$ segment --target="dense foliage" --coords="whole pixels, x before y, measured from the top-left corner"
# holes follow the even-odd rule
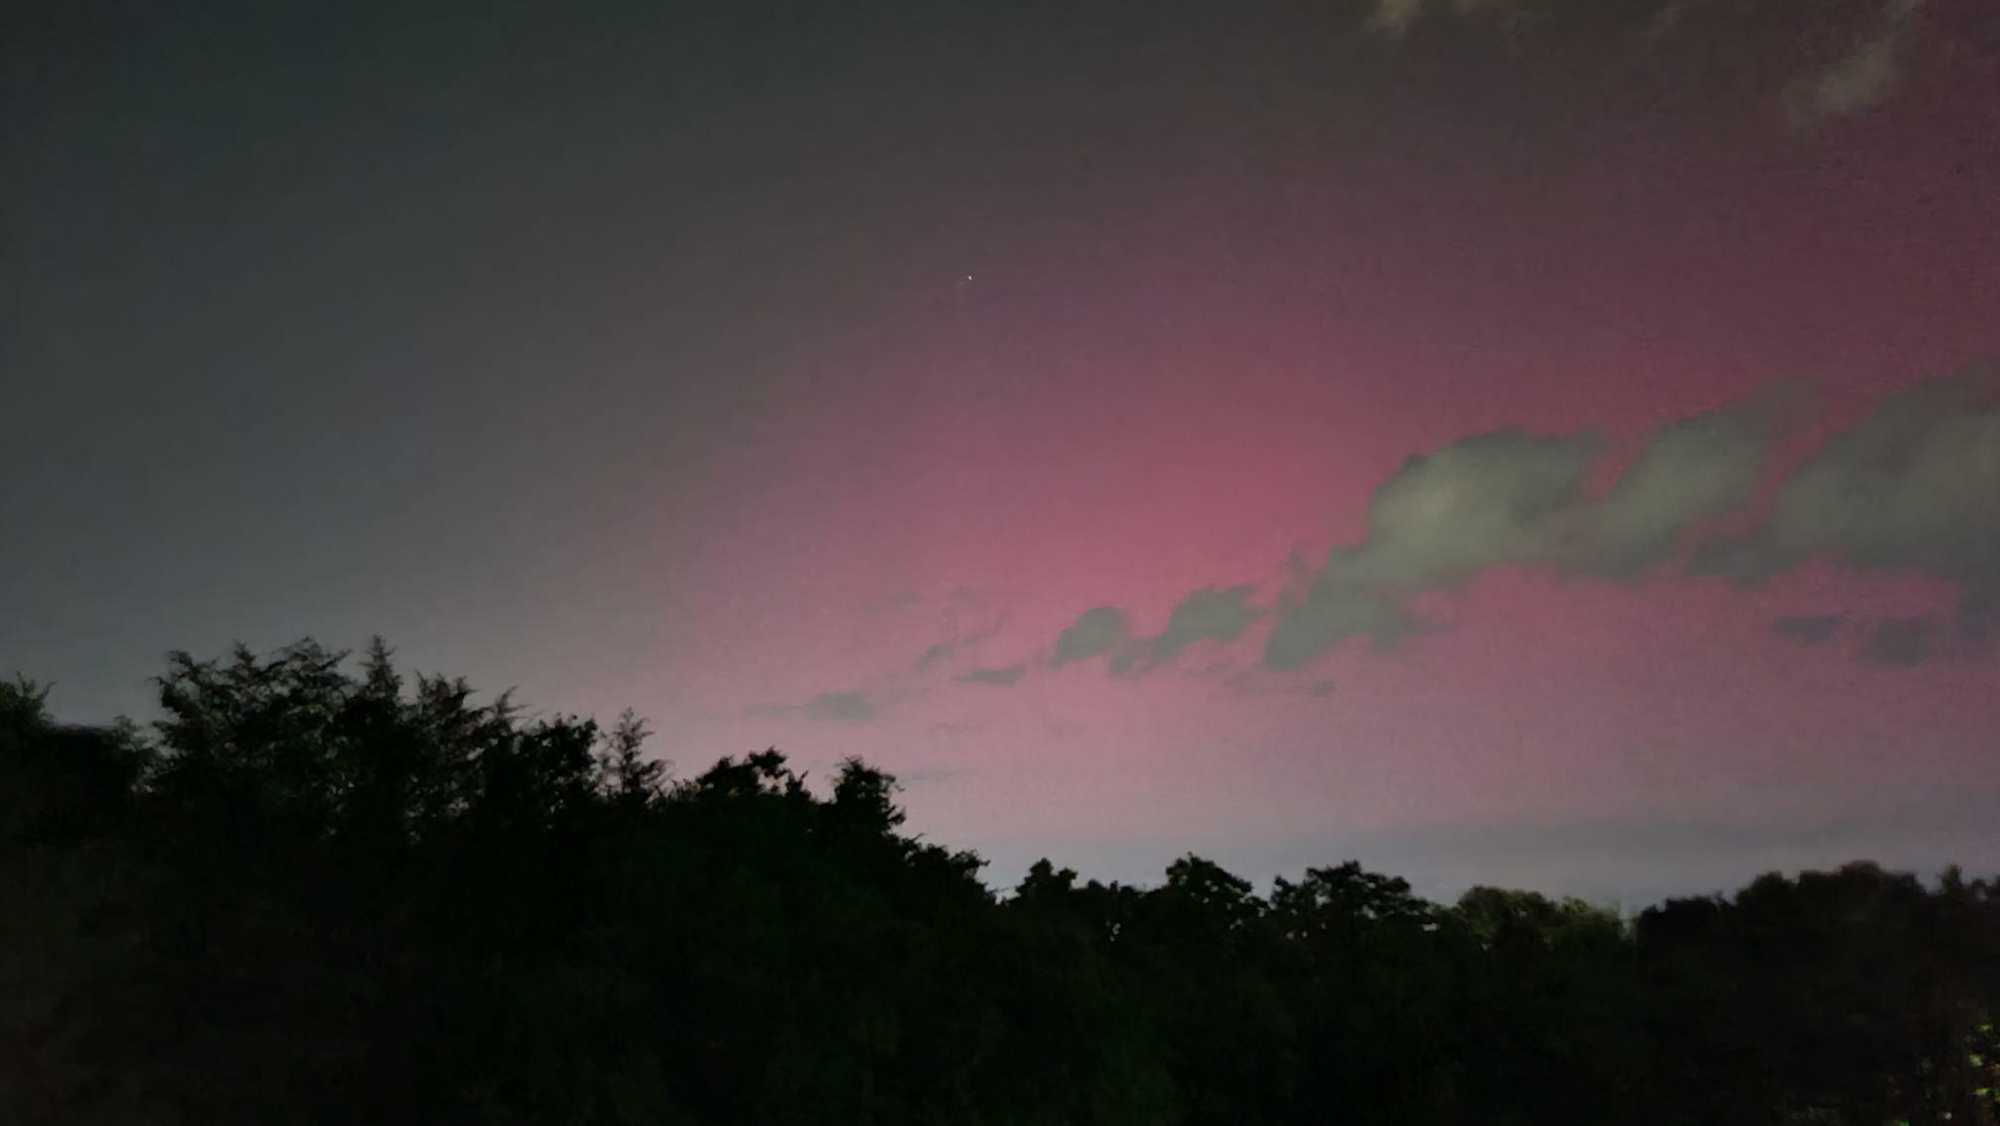
[[[892,778],[851,761],[821,798],[774,751],[728,760],[679,783],[641,753],[642,726],[524,718],[504,702],[479,706],[461,681],[400,678],[380,646],[357,666],[305,644],[268,659],[174,660],[159,685],[165,719],[151,732],[57,726],[31,684],[0,688],[0,1122],[228,1125],[241,1123],[1066,1124],[1995,1123],[2000,995],[2000,887],[1948,874],[1934,887],[1860,863],[1832,873],[1762,878],[1732,897],[1673,901],[1629,921],[1581,903],[1482,887],[1447,908],[1417,899],[1405,882],[1346,864],[1279,881],[1268,896],[1208,861],[1186,857],[1153,889],[1086,882],[1043,861],[1007,896],[978,882],[979,859],[901,836]]]

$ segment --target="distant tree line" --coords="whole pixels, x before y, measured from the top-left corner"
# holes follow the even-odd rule
[[[1351,862],[1277,882],[1268,897],[1206,859],[1182,858],[1152,889],[1084,881],[1043,861],[1006,896],[979,882],[980,859],[904,836],[891,777],[849,761],[820,798],[776,751],[722,760],[695,778],[671,782],[642,751],[642,725],[524,717],[505,701],[481,705],[461,680],[401,677],[380,645],[356,663],[307,643],[268,658],[170,659],[154,728],[60,726],[31,683],[0,685],[0,1122],[16,1124],[485,1123],[893,1126],[1436,1124],[1849,1124],[2000,1122],[2000,887],[1947,872],[1934,886],[1869,865],[1754,882],[1733,896],[1671,901],[1630,920],[1580,902],[1482,887],[1443,907]]]

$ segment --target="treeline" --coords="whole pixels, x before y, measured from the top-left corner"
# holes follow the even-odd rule
[[[984,887],[978,857],[904,837],[892,778],[850,761],[821,798],[774,751],[721,761],[697,777],[672,782],[640,752],[645,730],[477,704],[462,681],[401,678],[380,646],[357,663],[307,644],[269,658],[173,659],[159,686],[165,720],[150,730],[58,726],[31,684],[0,685],[0,1122],[19,1124],[595,1123],[895,1126],[1373,1124],[1992,1124],[2000,1120],[2000,887],[1947,873],[1935,887],[1864,864],[1793,879],[1767,875],[1730,897],[1676,900],[1629,920],[1582,903],[1483,887],[1444,907],[1415,897],[1405,882],[1345,864],[1278,881],[1270,894],[1195,856],[1175,862],[1158,888],[1105,885],[1041,863],[1008,895]]]

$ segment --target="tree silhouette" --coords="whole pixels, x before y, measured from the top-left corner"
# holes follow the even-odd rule
[[[1087,881],[1045,859],[1003,898],[980,882],[981,859],[906,836],[894,777],[850,759],[818,790],[773,748],[673,781],[630,712],[606,731],[576,716],[528,720],[505,696],[482,703],[462,680],[401,674],[379,640],[357,659],[313,645],[206,661],[175,653],[158,683],[162,719],[149,730],[57,724],[32,682],[0,683],[0,1115],[5,1123],[324,1123],[1230,1124],[1285,1123],[1993,1124],[2000,1120],[2000,892],[1951,870],[1933,886],[1868,865],[1757,880],[1735,895],[1668,901],[1631,919],[1572,900],[1480,887],[1445,907],[1351,861],[1275,882],[1268,896],[1209,860],[1186,855],[1152,888]]]

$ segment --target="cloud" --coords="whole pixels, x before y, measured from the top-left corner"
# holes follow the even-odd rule
[[[1311,662],[1340,641],[1353,637],[1372,638],[1382,648],[1419,628],[1422,622],[1401,603],[1370,595],[1368,591],[1329,583],[1316,583],[1302,604],[1282,616],[1265,641],[1263,664],[1268,668],[1282,670],[1299,668]]]
[[[875,719],[880,709],[869,696],[861,692],[849,691],[818,694],[800,705],[768,704],[754,706],[747,710],[753,715],[774,717],[797,718],[820,722],[865,723]]]
[[[1360,551],[1336,559],[1352,577],[1368,583],[1393,583],[1415,591],[1454,585],[1495,564],[1544,560],[1553,555],[1556,518],[1574,505],[1600,445],[1591,435],[1537,436],[1515,428],[1469,437],[1430,454],[1414,456],[1372,496],[1369,513],[1370,537]]]
[[[1246,667],[1231,672],[1222,683],[1232,692],[1244,698],[1283,698],[1293,700],[1325,700],[1336,694],[1339,688],[1338,682],[1324,678],[1307,680],[1257,667]]]
[[[1414,456],[1375,491],[1369,506],[1369,537],[1361,544],[1336,548],[1301,600],[1284,611],[1266,642],[1264,663],[1273,668],[1299,667],[1350,636],[1366,636],[1386,645],[1417,628],[1420,622],[1405,602],[1413,594],[1457,586],[1486,568],[1555,559],[1562,516],[1575,510],[1599,444],[1591,435],[1539,436],[1512,429],[1471,436],[1430,454]]]
[[[1247,604],[1249,586],[1238,586],[1227,589],[1205,588],[1190,595],[1171,611],[1167,630],[1154,641],[1176,651],[1185,645],[1204,640],[1232,640],[1243,632],[1255,615]]]
[[[1376,0],[1375,9],[1369,21],[1370,28],[1393,37],[1402,37],[1423,12],[1425,0]]]
[[[1363,540],[1334,547],[1316,571],[1304,567],[1273,608],[1253,607],[1248,586],[1197,589],[1176,605],[1161,635],[1135,639],[1127,612],[1107,604],[1083,613],[1058,639],[1052,665],[1106,655],[1113,675],[1166,663],[1196,641],[1234,641],[1265,613],[1277,619],[1263,640],[1262,669],[1297,670],[1348,639],[1364,639],[1380,652],[1435,626],[1417,609],[1422,595],[1455,589],[1495,566],[1538,567],[1570,579],[1634,580],[1682,559],[1681,573],[1723,576],[1749,586],[1815,558],[1862,569],[1914,571],[1956,583],[1962,593],[1955,634],[1948,638],[1910,624],[1876,626],[1861,648],[1862,659],[1905,664],[1943,651],[1978,651],[2000,634],[2000,381],[1977,373],[1935,381],[1888,399],[1858,425],[1829,439],[1771,484],[1772,456],[1802,400],[1784,384],[1739,403],[1674,422],[1647,436],[1637,455],[1599,496],[1587,491],[1604,443],[1588,432],[1545,435],[1510,429],[1473,435],[1408,460],[1373,491]],[[1810,647],[1839,631],[1840,618],[1796,617],[1773,622],[1774,633]]]
[[[1809,559],[1822,558],[1862,570],[1895,570],[1921,573],[1959,584],[1961,625],[1969,630],[1983,628],[2000,602],[2000,440],[2000,383],[1990,373],[1976,372],[1919,385],[1886,401],[1868,418],[1827,442],[1785,476],[1764,519],[1744,535],[1710,537],[1688,562],[1692,573],[1725,576],[1745,585],[1756,585]]]
[[[1524,37],[1543,28],[1555,33],[1548,40],[1600,55],[1631,43],[1656,61],[1669,49],[1683,53],[1680,87],[1705,85],[1712,74],[1734,72],[1753,82],[1775,72],[1780,77],[1772,96],[1795,128],[1862,114],[1892,99],[1918,52],[1918,14],[1927,0],[1872,0],[1836,3],[1825,0],[1765,0],[1730,3],[1671,0],[1372,0],[1360,8],[1361,33],[1400,45],[1421,22],[1498,32],[1490,46],[1518,57]],[[1644,65],[1635,57],[1632,67],[1604,67],[1605,73],[1627,73]]]
[[[1123,610],[1112,606],[1100,606],[1085,612],[1069,627],[1059,635],[1051,664],[1057,666],[1102,655],[1110,655],[1129,648],[1131,635],[1129,615]]]
[[[919,674],[967,652],[976,657],[979,644],[994,636],[1004,624],[1005,615],[999,615],[977,628],[968,628],[964,620],[974,608],[978,596],[967,588],[955,588],[940,615],[940,626],[953,634],[927,647],[913,662],[913,670]]]
[[[1266,668],[1300,668],[1346,638],[1364,637],[1385,648],[1426,626],[1409,601],[1422,592],[1451,589],[1484,570],[1501,565],[1555,565],[1563,575],[1629,579],[1682,556],[1684,543],[1707,523],[1747,508],[1757,493],[1791,399],[1778,392],[1667,425],[1649,438],[1638,456],[1600,498],[1582,494],[1599,445],[1589,434],[1535,436],[1515,429],[1473,436],[1409,461],[1373,494],[1366,541],[1336,548],[1302,595],[1285,606],[1264,647]],[[1961,589],[1960,632],[1975,643],[2000,630],[2000,416],[2000,381],[1975,373],[1925,384],[1885,401],[1871,417],[1826,442],[1779,481],[1771,506],[1748,533],[1711,533],[1687,556],[1689,573],[1725,575],[1749,586],[1815,557],[1858,568],[1916,571],[1957,583]],[[1910,652],[1910,627],[1869,651],[1877,656]]]
[[[1799,107],[1806,120],[1825,117],[1850,115],[1880,105],[1894,85],[1898,74],[1896,36],[1886,35],[1866,40],[1827,70],[1807,79],[1803,91],[1803,104]]]
[[[1161,634],[1143,641],[1133,659],[1147,669],[1172,661],[1186,646],[1205,641],[1229,642],[1242,635],[1259,614],[1247,603],[1252,587],[1242,585],[1225,589],[1209,587],[1193,592],[1171,610],[1167,627]]]
[[[1774,429],[1769,397],[1740,407],[1705,413],[1668,425],[1654,435],[1606,495],[1592,506],[1589,527],[1570,568],[1614,579],[1630,579],[1644,569],[1677,557],[1687,533],[1701,520],[1737,509],[1749,500],[1765,468]]]
[[[1789,93],[1788,104],[1794,123],[1802,126],[1831,118],[1851,116],[1878,107],[1889,98],[1901,78],[1904,60],[1910,50],[1914,17],[1924,0],[1890,0],[1876,21],[1876,25],[1853,43],[1849,50],[1824,68],[1800,76]]]
[[[1892,667],[1909,667],[1923,663],[1931,654],[1936,625],[1927,616],[1881,620],[1872,624],[1858,652],[1859,658],[1870,663]]]
[[[1843,619],[1838,615],[1818,616],[1782,616],[1772,620],[1771,629],[1774,634],[1805,646],[1817,645],[1829,639],[1840,629]]]
[[[1428,5],[1428,0],[1376,0],[1367,24],[1372,30],[1392,38],[1400,38],[1423,16]],[[1451,0],[1451,9],[1461,16],[1480,10],[1492,10],[1513,6],[1515,0]]]
[[[1643,39],[1649,42],[1655,42],[1670,37],[1677,31],[1687,15],[1689,6],[1686,0],[1673,0],[1654,12],[1649,19],[1642,34]]]
[[[974,684],[998,686],[1010,686],[1016,683],[1026,674],[1027,666],[1024,662],[996,668],[983,667],[975,668],[956,678],[958,682]]]
[[[856,723],[867,722],[877,715],[877,707],[865,694],[858,692],[839,692],[818,694],[803,705],[802,713],[806,718],[815,720]]]
[[[961,781],[971,776],[967,770],[956,768],[920,768],[899,770],[893,773],[894,781],[901,787],[940,784]]]

